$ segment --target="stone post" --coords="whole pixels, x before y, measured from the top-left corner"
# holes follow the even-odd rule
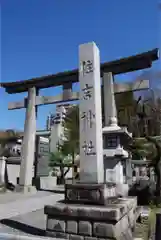
[[[79,71],[80,93],[80,103],[79,107],[80,113],[80,181],[86,183],[103,183],[104,181],[103,151],[102,128],[102,123],[101,100],[101,92],[100,69],[100,55],[99,50],[94,42],[90,43],[79,45]]]
[[[5,169],[6,161],[6,157],[2,156],[1,158],[0,156],[0,188],[4,186],[5,184]]]
[[[28,90],[28,99],[27,103],[25,121],[24,134],[22,146],[21,157],[20,176],[19,180],[19,184],[16,189],[18,191],[30,192],[34,190],[35,190],[35,188],[32,184],[33,172],[33,167],[35,152],[35,146],[36,126],[36,115],[35,111],[36,93],[36,89],[37,88],[33,87]]]
[[[39,136],[36,135],[35,138],[35,149],[34,164],[34,183],[35,183],[37,176],[38,161],[39,144]],[[38,113],[38,106],[35,106],[35,113],[36,119],[37,121]],[[39,96],[39,89],[36,89],[36,97]]]

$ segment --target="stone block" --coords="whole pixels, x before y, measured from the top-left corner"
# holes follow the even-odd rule
[[[135,218],[136,212],[135,214],[135,209],[132,208],[128,213],[127,216],[128,214],[129,224],[131,229],[135,227],[135,223],[136,217]]]
[[[86,221],[80,221],[78,225],[78,233],[81,235],[91,236],[92,234],[92,226],[90,222]]]
[[[95,222],[93,225],[93,232],[94,236],[101,238],[114,238],[119,239],[119,238],[124,231],[126,231],[129,226],[128,222],[128,218],[126,214],[120,221],[116,223],[111,223]]]
[[[114,205],[107,207],[94,206],[82,205],[67,204],[57,203],[56,205],[52,206],[46,206],[45,209],[45,214],[46,214],[53,217],[52,218],[64,217],[68,216],[68,218],[73,218],[73,217],[78,220],[80,219],[80,217],[88,219],[99,220],[119,220],[122,216],[122,207]]]
[[[96,238],[98,240],[119,240],[121,239],[117,239],[105,238]],[[96,237],[92,237],[94,238]]]
[[[69,240],[84,240],[84,237],[79,235],[75,235],[71,234],[70,236],[69,234]]]
[[[37,191],[35,186],[25,186],[17,185],[15,188],[15,192],[21,193],[20,192],[25,194],[30,193],[34,194],[34,193],[38,192]]]
[[[114,186],[110,186],[112,187],[107,187],[105,190],[105,198],[108,198],[106,199],[113,197],[117,196],[116,195],[116,187]]]
[[[88,203],[101,205],[105,205],[106,203],[106,199],[111,196],[109,196],[107,195],[108,189],[109,187],[110,189],[115,187],[115,184],[87,184],[77,183],[75,184],[66,184],[65,187],[65,201],[69,203],[71,202],[78,203],[84,203],[82,204]],[[113,194],[112,195],[113,197]]]
[[[65,233],[57,232],[50,231],[46,231],[46,237],[59,238],[65,239],[69,239],[69,234]]]
[[[67,221],[66,226],[66,232],[69,233],[73,233],[77,234],[78,230],[78,223],[75,221]]]
[[[109,220],[114,221],[118,221],[127,213],[132,209],[136,209],[137,203],[136,205],[137,199],[135,198],[136,197],[132,198],[126,197],[128,198],[119,198],[114,201],[114,203],[109,204],[106,206],[92,206],[80,204],[79,205],[75,204],[71,204],[57,203],[53,206],[45,206],[44,211],[44,213],[50,216],[53,218],[59,219],[61,216],[61,219],[64,218],[64,220],[71,220],[73,219],[79,221],[80,217],[85,218],[88,222],[88,219],[92,219],[94,221],[107,221]]]
[[[65,221],[61,220],[53,219],[49,217],[47,219],[47,230],[49,230],[57,232],[65,232]]]
[[[127,231],[123,232],[120,237],[119,240],[134,240],[131,229],[127,229]],[[140,240],[139,239],[136,239],[136,240]],[[140,239],[141,240],[142,240],[144,239]]]
[[[98,240],[98,238],[94,237],[85,236],[84,240]],[[102,238],[102,240],[103,240],[103,239]]]
[[[94,229],[93,227],[94,235],[97,237],[101,237],[105,238],[111,236],[109,237],[114,237],[113,234],[112,229],[112,225],[106,224],[107,223],[103,223],[99,222],[101,223],[94,223],[94,227],[93,225]]]
[[[129,185],[127,184],[117,184],[116,189],[116,193],[118,196],[125,197],[123,196],[127,197],[128,195],[129,189]]]
[[[137,197],[133,197],[129,196],[127,197],[119,198],[120,204],[122,204],[126,203],[127,209],[130,210],[132,208],[136,208],[137,206]]]
[[[120,238],[127,230],[131,231],[135,227],[136,213],[137,199],[134,197],[128,197],[126,198],[117,198],[115,203],[104,206],[94,205],[72,204],[66,204],[61,202],[57,203],[53,206],[46,206],[44,211],[48,216],[47,230],[50,230],[56,232],[60,232],[60,228],[62,233],[66,231],[71,237],[76,238],[80,238],[81,235],[84,238],[88,236],[90,237],[102,239],[109,239],[114,238],[112,239],[120,240]],[[91,221],[94,225],[92,227]],[[51,222],[48,220],[51,219]]]
[[[47,176],[43,176],[45,177],[40,177],[40,189],[45,190],[54,190],[57,184],[57,177]]]
[[[44,208],[44,214],[52,216],[55,218],[55,216],[61,216],[65,214],[66,213],[66,209],[69,207],[65,204],[61,203],[57,203],[53,205],[46,205]]]

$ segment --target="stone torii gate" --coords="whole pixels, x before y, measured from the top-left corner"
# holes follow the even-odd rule
[[[34,190],[34,188],[32,185],[32,169],[34,161],[35,153],[36,120],[37,111],[38,106],[43,105],[60,103],[79,100],[79,92],[72,92],[72,84],[78,81],[78,69],[70,71],[59,73],[58,74],[46,76],[29,80],[12,82],[5,83],[1,83],[1,85],[5,90],[8,94],[14,94],[28,91],[28,97],[19,102],[15,102],[9,103],[8,109],[10,110],[26,108],[25,124],[24,129],[24,135],[22,148],[21,159],[20,176],[19,183],[16,187],[17,191],[21,191],[28,192]],[[154,50],[137,55],[106,63],[101,64],[100,68],[101,72],[101,77],[103,77],[103,82],[104,90],[108,86],[106,77],[107,75],[103,73],[111,72],[114,74],[119,74],[133,71],[148,68],[152,66],[152,62],[158,59],[158,49],[154,49]],[[125,84],[115,84],[114,89],[115,89],[115,93],[129,91],[134,91],[149,88],[149,80],[144,80],[144,81]],[[63,86],[63,93],[59,95],[50,97],[46,96],[39,96],[39,90],[43,88],[55,87],[57,86]],[[104,105],[104,111],[105,115],[108,115],[107,111],[108,97],[105,93],[107,91],[103,91]]]

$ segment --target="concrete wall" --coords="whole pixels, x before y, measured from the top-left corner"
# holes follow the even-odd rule
[[[9,182],[13,183],[15,186],[17,183],[17,178],[19,177],[20,169],[20,165],[18,164],[7,164],[7,169]],[[72,178],[72,169],[71,167],[68,173],[67,173],[65,178]],[[33,178],[34,176],[34,166],[33,168]],[[65,170],[66,172],[66,167]]]
[[[8,178],[9,182],[13,183],[15,186],[17,183],[17,178],[19,177],[20,169],[20,165],[16,164],[7,164],[7,166]],[[33,177],[34,175],[34,167],[33,169]]]

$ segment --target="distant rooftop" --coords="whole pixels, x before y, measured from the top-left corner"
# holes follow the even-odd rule
[[[37,89],[46,88],[54,86],[57,86],[70,83],[74,83],[79,81],[78,76],[78,69],[62,72],[55,74],[44,76],[27,80],[23,80],[14,82],[9,82],[1,83],[1,87],[5,88],[5,91],[10,94],[15,93],[25,92],[31,87],[36,86]],[[102,63],[101,66],[101,75],[102,77],[104,72],[111,72],[114,74],[118,74],[125,73],[142,69],[149,68],[152,66],[152,62],[159,59],[159,51],[157,47],[156,49],[133,56],[132,56],[109,62]]]

